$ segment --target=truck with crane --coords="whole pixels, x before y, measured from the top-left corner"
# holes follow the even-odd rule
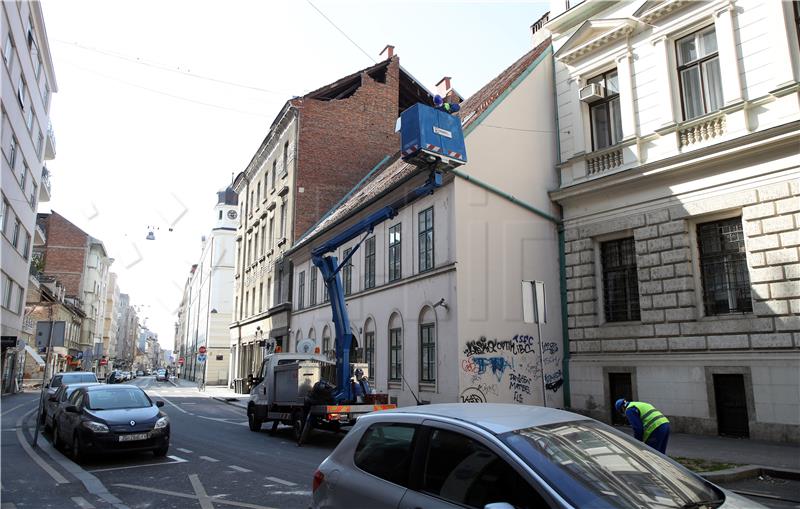
[[[340,273],[376,226],[395,217],[402,208],[442,186],[442,173],[467,161],[460,118],[448,114],[453,110],[437,96],[436,108],[419,103],[402,112],[400,122],[402,160],[429,173],[425,183],[334,236],[311,251],[312,262],[319,270],[329,295],[335,332],[335,360],[320,354],[319,348],[309,347],[306,352],[274,352],[266,355],[253,383],[247,409],[249,429],[258,432],[264,423],[271,423],[273,433],[280,423],[292,426],[294,437],[301,446],[313,428],[334,431],[353,425],[359,416],[370,412],[394,408],[388,401],[388,394],[378,394],[369,386],[367,364],[350,363],[350,350],[353,340]],[[362,237],[340,262],[332,252],[360,236]]]

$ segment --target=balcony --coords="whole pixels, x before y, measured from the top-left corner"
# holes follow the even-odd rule
[[[49,124],[47,132],[45,150],[45,159],[50,160],[55,159],[56,155],[56,143],[53,129],[51,124]]]
[[[39,189],[39,202],[49,202],[51,198],[51,190],[50,173],[46,166],[42,170],[42,174]]]

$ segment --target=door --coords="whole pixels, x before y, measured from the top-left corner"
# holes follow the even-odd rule
[[[740,374],[714,374],[713,378],[718,428],[719,435],[738,437],[749,437],[749,419],[747,409],[744,380],[744,376]]]
[[[629,401],[633,400],[631,373],[609,373],[610,409],[612,425],[627,425],[625,417],[615,410],[615,403],[619,398],[623,398]]]

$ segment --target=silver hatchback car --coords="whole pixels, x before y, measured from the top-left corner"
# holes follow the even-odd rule
[[[436,404],[377,412],[361,418],[337,447],[320,465],[314,475],[312,507],[316,509],[341,507],[383,509],[461,508],[496,509],[581,508],[717,508],[732,509],[762,507],[751,501],[716,486],[626,434],[593,419],[561,410],[510,404]]]

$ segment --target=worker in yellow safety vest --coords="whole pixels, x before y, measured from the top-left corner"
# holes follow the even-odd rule
[[[665,455],[670,432],[669,420],[652,405],[648,403],[633,401],[629,402],[621,398],[616,401],[615,406],[616,410],[625,416],[630,424],[634,432],[634,437]]]

